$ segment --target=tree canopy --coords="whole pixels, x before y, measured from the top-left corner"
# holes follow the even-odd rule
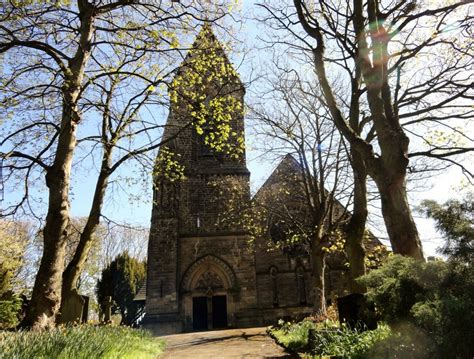
[[[350,146],[355,171],[363,178],[365,172],[375,181],[381,200],[382,212],[393,250],[398,253],[422,259],[423,255],[418,233],[408,202],[406,191],[407,178],[410,173],[432,171],[433,167],[423,166],[411,159],[420,156],[442,160],[459,165],[472,181],[472,173],[455,160],[457,155],[473,150],[472,139],[450,123],[465,122],[472,114],[472,109],[468,104],[472,97],[472,76],[467,70],[472,60],[472,42],[468,40],[470,19],[465,1],[436,6],[430,2],[416,3],[406,1],[396,2],[372,1],[313,1],[295,0],[292,5],[282,2],[264,1],[259,4],[266,12],[262,17],[272,34],[266,41],[273,47],[286,47],[298,65],[313,69],[317,77],[313,85],[321,90],[320,102],[329,108],[333,122]],[[461,146],[449,136],[439,136],[436,142],[429,139],[435,129],[463,137],[466,142]]]
[[[144,106],[165,105],[167,85],[172,81],[172,73],[184,46],[179,43],[203,21],[212,22],[224,16],[227,10],[226,1],[214,4],[193,0],[186,2],[96,1],[78,0],[73,2],[56,1],[52,2],[11,1],[0,9],[0,45],[2,80],[0,84],[0,114],[8,121],[1,129],[1,157],[5,160],[6,180],[10,186],[18,185],[19,200],[5,208],[3,215],[12,214],[22,210],[30,213],[34,183],[47,188],[47,211],[42,232],[44,240],[43,254],[27,314],[22,324],[27,327],[40,327],[52,325],[62,297],[73,290],[90,248],[92,235],[99,224],[102,206],[111,175],[125,161],[134,160],[139,164],[152,164],[155,158],[146,156],[148,152],[159,147],[162,125],[152,111],[144,118]],[[88,220],[83,230],[74,257],[63,274],[65,248],[69,227],[71,180],[74,176],[73,164],[82,163],[86,157],[99,161],[100,167]]]
[[[134,325],[143,311],[143,303],[134,302],[134,298],[140,288],[144,283],[146,272],[146,263],[130,256],[127,251],[116,257],[107,267],[102,270],[101,276],[97,283],[97,296],[99,304],[103,311],[106,310],[105,306],[106,299],[109,295],[115,304],[112,308],[113,312],[121,314],[122,318],[122,324],[129,325]]]
[[[451,258],[463,261],[471,264],[474,260],[474,193],[468,193],[463,200],[450,200],[442,204],[432,200],[427,200],[423,201],[420,208],[422,212],[430,218],[434,219],[436,223],[436,227],[443,235],[446,241],[439,249],[441,253]]]

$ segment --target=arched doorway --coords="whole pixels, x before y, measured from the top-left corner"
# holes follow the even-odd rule
[[[214,256],[209,255],[197,260],[187,269],[182,281],[183,304],[185,317],[185,328],[188,330],[203,330],[225,328],[232,324],[233,317],[233,299],[231,295],[232,290],[235,286],[235,276],[230,266],[221,259]]]

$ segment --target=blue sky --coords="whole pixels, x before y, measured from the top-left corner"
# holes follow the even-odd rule
[[[105,216],[118,222],[125,222],[136,225],[149,226],[150,222],[152,200],[151,195],[151,173],[145,179],[147,184],[144,188],[141,184],[122,187],[130,193],[126,193],[118,186],[114,186],[109,190],[105,204],[104,212]],[[461,173],[454,168],[424,183],[426,190],[410,193],[410,203],[414,206],[424,199],[434,199],[441,202],[458,195],[455,188],[459,183],[462,177]],[[90,168],[86,171],[78,171],[72,182],[72,192],[71,211],[73,216],[84,216],[88,214],[95,184],[96,176]],[[246,48],[252,48],[256,41],[256,37],[259,32],[254,22],[250,21],[239,28],[237,36],[242,42],[238,47],[236,53],[229,55],[235,64],[241,64],[239,70],[245,82],[251,75],[252,66],[260,55],[251,52],[241,57]],[[248,128],[247,133],[247,166],[251,173],[251,185],[254,190],[260,186],[278,163],[268,158],[262,157],[260,152],[256,148],[256,139]],[[435,255],[435,249],[441,241],[441,235],[434,230],[433,222],[420,217],[414,212],[426,255]],[[382,238],[386,237],[384,230],[383,221],[377,218],[375,211],[373,217],[376,225],[371,228],[378,235]],[[14,189],[6,185],[6,201],[16,198]],[[243,1],[243,12],[251,8],[253,1]],[[133,170],[133,167],[124,167],[120,173],[124,175]],[[38,189],[47,199],[45,190]],[[164,113],[162,117],[163,122],[167,119]],[[248,94],[247,98],[252,95]]]

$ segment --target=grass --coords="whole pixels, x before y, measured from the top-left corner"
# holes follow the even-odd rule
[[[111,359],[115,358],[138,359],[156,358],[164,350],[164,342],[151,336],[148,332],[125,327],[97,326],[86,325],[74,327],[65,327],[43,332],[0,332],[0,359],[20,359],[27,358],[44,359],[49,358],[70,359]]]
[[[315,327],[315,323],[309,320],[304,320],[297,323],[289,323],[291,322],[283,323],[280,320],[281,328],[274,328],[270,329],[269,334],[282,346],[294,352],[302,352],[306,350],[308,346],[309,331]]]
[[[391,330],[387,325],[381,324],[376,330],[368,331],[353,330],[346,326],[339,326],[336,322],[327,320],[319,323],[309,320],[305,320],[295,323],[282,323],[281,327],[270,329],[270,333],[279,344],[293,352],[303,353],[307,353],[316,358],[322,357],[363,358],[377,344],[382,342],[391,336]]]

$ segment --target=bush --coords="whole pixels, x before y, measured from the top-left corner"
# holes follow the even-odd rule
[[[162,351],[164,347],[164,342],[152,337],[148,332],[124,327],[98,326],[81,326],[77,327],[65,327],[39,333],[35,332],[0,332],[0,358],[5,359],[13,358],[18,359],[28,358],[43,359],[56,358],[61,359],[72,358],[76,359],[137,358],[156,358]]]
[[[280,319],[280,328],[277,328],[270,330],[270,334],[274,337],[279,344],[288,349],[294,352],[299,352],[306,351],[308,345],[308,341],[309,331],[315,328],[315,322],[308,320],[304,320],[298,323],[284,322]]]
[[[13,328],[17,326],[19,322],[19,314],[21,310],[22,306],[22,300],[10,291],[9,291],[0,296],[0,329],[8,329]]]
[[[381,268],[372,271],[360,280],[367,286],[368,299],[373,301],[382,318],[390,323],[397,332],[402,333],[397,328],[404,324],[412,324],[418,327],[419,333],[424,333],[433,347],[426,351],[426,356],[433,356],[463,358],[472,358],[474,354],[474,347],[470,344],[474,342],[474,307],[472,298],[474,293],[474,271],[472,265],[454,261],[443,262],[437,261],[424,263],[413,259],[395,255],[388,260]],[[406,335],[402,340],[410,340]]]
[[[427,332],[409,323],[398,324],[392,331],[391,335],[377,343],[364,354],[364,358],[376,359],[380,358],[401,359],[428,359],[435,358],[437,354],[434,342]]]
[[[341,328],[336,322],[330,321],[325,321],[321,323],[316,323],[310,320],[304,320],[297,323],[284,323],[280,328],[270,330],[270,334],[275,338],[280,345],[294,352],[303,352],[310,353],[317,356],[332,356],[348,358],[362,358],[377,343],[382,341],[390,336],[390,328],[386,325],[380,325],[378,329],[371,331],[366,331],[354,330],[344,325]]]
[[[121,324],[132,326],[136,326],[138,318],[142,315],[144,307],[143,303],[134,301],[134,298],[139,289],[144,282],[146,274],[146,263],[130,256],[127,251],[116,257],[107,267],[103,269],[101,276],[97,284],[97,298],[103,312],[105,309],[105,301],[106,297],[110,296],[115,304],[112,308],[112,314],[120,313],[122,318]]]
[[[334,356],[344,358],[364,358],[375,344],[389,337],[391,333],[390,328],[386,325],[382,324],[377,329],[364,331],[352,329],[345,325],[339,327],[331,325],[327,328],[311,331],[309,339],[312,354],[322,356]]]
[[[402,321],[411,318],[411,309],[415,303],[428,299],[435,299],[435,293],[447,275],[448,269],[444,262],[438,261],[426,263],[397,255],[392,255],[383,266],[378,269],[372,271],[364,277],[360,279],[364,285],[368,287],[368,299],[374,302],[378,310],[382,315],[383,319],[390,323]]]

